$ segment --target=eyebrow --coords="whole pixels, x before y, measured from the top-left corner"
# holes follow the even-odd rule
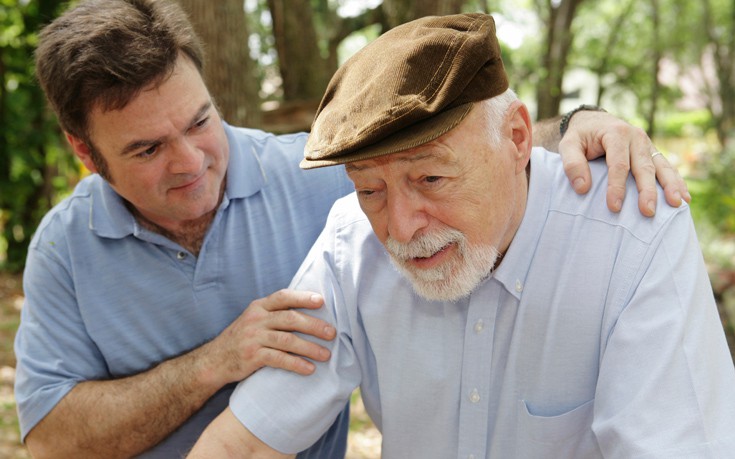
[[[143,139],[130,142],[124,146],[120,152],[120,156],[124,156],[143,148],[161,144],[166,139],[163,137],[152,139]],[[208,112],[212,106],[212,101],[210,100],[203,104],[191,119],[190,123],[187,125],[187,129],[197,123],[204,114]]]
[[[456,163],[456,158],[451,158],[444,154],[437,154],[428,150],[428,152],[418,153],[414,155],[408,155],[392,160],[394,161],[404,163],[416,163],[428,159],[436,159],[440,162],[448,165]],[[345,168],[346,172],[357,172],[374,167],[374,164],[364,165],[360,165],[353,163],[346,163]]]

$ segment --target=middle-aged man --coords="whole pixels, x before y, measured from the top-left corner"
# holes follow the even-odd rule
[[[209,426],[192,452],[192,457],[284,457],[306,447],[324,432],[358,385],[368,412],[383,435],[382,458],[734,458],[735,451],[735,374],[687,206],[676,208],[660,206],[651,220],[628,208],[617,214],[593,204],[605,194],[603,165],[592,164],[594,189],[583,197],[562,186],[565,176],[560,159],[531,146],[531,125],[527,109],[508,88],[491,17],[480,13],[421,19],[393,29],[362,50],[336,73],[325,94],[306,147],[304,168],[344,164],[357,193],[335,203],[324,230],[293,281],[293,288],[322,292],[327,306],[312,313],[335,324],[339,336],[328,344],[333,356],[308,377],[268,367],[237,386],[227,410]]]
[[[159,0],[91,0],[79,2],[41,32],[35,63],[39,80],[77,156],[95,174],[83,180],[71,195],[46,215],[30,245],[24,278],[25,302],[15,347],[18,364],[15,390],[22,436],[34,457],[176,457],[187,452],[208,423],[225,408],[235,384],[263,366],[275,366],[303,374],[314,371],[309,359],[326,360],[328,351],[291,333],[295,330],[327,339],[334,336],[334,328],[290,308],[322,305],[318,296],[281,291],[262,301],[252,301],[285,288],[319,234],[334,201],[354,189],[342,170],[333,169],[305,173],[299,170],[306,134],[276,136],[255,130],[232,127],[222,122],[201,75],[203,57],[199,42],[186,16],[175,2]],[[586,111],[576,114],[563,141],[590,145],[593,156],[605,148],[613,165],[628,163],[628,142],[639,150],[630,161],[642,174],[639,206],[645,211],[655,196],[649,141],[628,125],[606,114]],[[684,190],[664,158],[654,157],[662,183],[668,181],[667,199],[674,205]],[[314,450],[314,457],[339,456],[344,447],[344,434],[337,433]],[[611,205],[617,209],[623,181],[611,180]],[[570,176],[584,176],[585,166]]]

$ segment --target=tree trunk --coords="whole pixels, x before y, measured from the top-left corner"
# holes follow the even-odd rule
[[[322,56],[315,27],[310,0],[267,0],[272,19],[275,44],[278,54],[280,73],[282,78],[283,98],[285,102],[319,101],[325,90],[334,69],[328,68],[326,56]]]
[[[182,6],[186,10],[195,29],[205,46],[206,60],[204,75],[208,87],[224,119],[233,125],[260,127],[260,102],[258,85],[254,70],[254,64],[250,57],[248,44],[249,34],[244,7],[243,0],[218,0],[214,2],[206,2],[198,0],[179,0]]]
[[[549,13],[546,28],[547,41],[546,46],[546,52],[542,59],[541,77],[537,86],[537,119],[544,119],[558,115],[561,101],[563,97],[562,84],[564,73],[566,69],[568,55],[573,39],[571,24],[578,6],[585,0],[561,0],[556,7],[550,0],[547,3]]]
[[[660,25],[659,4],[658,0],[650,0],[650,4],[652,11],[652,35],[653,39],[652,47],[653,53],[652,60],[652,64],[650,105],[647,116],[647,135],[652,138],[655,132],[655,128],[656,114],[661,85],[658,77],[660,69],[660,64],[662,57],[662,49],[660,35]]]
[[[383,9],[387,19],[388,26],[391,28],[404,23],[424,16],[441,15],[460,13],[465,0],[383,0]]]
[[[718,139],[723,147],[727,146],[729,142],[735,141],[735,33],[731,32],[735,29],[735,0],[730,4],[730,14],[728,27],[729,33],[717,35],[715,31],[714,20],[712,16],[712,6],[709,0],[703,0],[704,12],[704,27],[709,36],[709,40],[713,47],[713,55],[717,77],[718,89],[711,97],[716,97],[720,101],[710,101],[709,108],[715,122]]]
[[[598,83],[598,91],[596,99],[596,105],[601,106],[603,97],[606,90],[603,80],[604,76],[610,71],[609,66],[609,62],[613,51],[617,45],[623,30],[622,26],[630,15],[634,6],[638,0],[629,0],[625,8],[615,20],[609,32],[605,46],[605,49],[609,51],[603,55],[601,62],[593,70],[596,75]]]

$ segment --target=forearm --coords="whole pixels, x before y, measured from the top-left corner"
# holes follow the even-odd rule
[[[532,138],[534,146],[540,146],[550,151],[555,152],[559,152],[559,144],[561,137],[559,130],[560,116],[551,118],[534,122],[532,129]]]
[[[101,457],[108,458],[133,456],[153,447],[177,428],[194,413],[223,385],[210,377],[202,366],[201,348],[190,353],[165,362],[150,370],[134,376],[114,380],[82,382],[69,392],[59,403],[27,436],[26,442],[34,457]]]
[[[189,459],[201,458],[206,459],[214,457],[224,459],[250,458],[269,459],[286,459],[295,457],[295,455],[289,455],[278,452],[260,440],[239,422],[230,409],[227,409],[215,419],[204,432],[188,456]]]

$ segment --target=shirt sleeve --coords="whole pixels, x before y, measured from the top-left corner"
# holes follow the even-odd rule
[[[105,378],[109,376],[103,357],[87,333],[75,297],[74,287],[69,272],[58,259],[37,248],[30,248],[24,274],[24,285],[25,301],[21,314],[21,321],[15,340],[14,348],[17,361],[15,389],[22,438],[55,407],[58,402],[80,381]]]
[[[668,458],[711,457],[731,457],[735,445],[735,373],[689,212],[678,212],[659,236],[648,265],[643,267],[638,282],[609,337],[601,359],[594,411],[593,429],[604,457]]]
[[[330,349],[332,355],[328,362],[314,362],[317,370],[311,375],[305,376],[279,369],[267,367],[260,370],[239,384],[230,400],[230,408],[241,423],[260,439],[276,450],[288,454],[294,454],[312,445],[330,426],[348,401],[354,389],[359,385],[361,378],[360,366],[351,342],[351,326],[347,306],[348,300],[343,295],[334,261],[334,237],[332,216],[327,225],[294,278],[290,288],[319,292],[325,297],[325,305],[316,311],[304,310],[309,314],[334,324],[337,330],[337,336],[333,341],[327,342],[308,336],[303,336]]]

